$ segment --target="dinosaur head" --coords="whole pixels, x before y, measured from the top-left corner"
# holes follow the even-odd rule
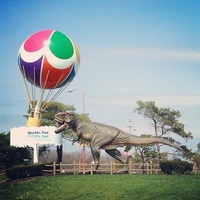
[[[57,127],[55,131],[55,133],[59,133],[63,131],[67,130],[71,128],[73,128],[72,124],[75,119],[75,114],[72,112],[61,112],[57,114],[56,113],[54,120],[56,123],[57,121]]]

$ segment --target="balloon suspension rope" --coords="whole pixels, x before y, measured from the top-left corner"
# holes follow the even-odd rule
[[[28,100],[29,104],[31,109],[33,109],[33,104],[32,104],[30,95],[27,84],[26,79],[27,79],[26,74],[24,67],[25,66],[22,67],[24,76],[23,77],[22,73],[20,73],[22,77],[24,86]],[[19,70],[21,70],[20,67]]]
[[[63,75],[62,75],[58,81],[55,87],[51,90],[49,92],[44,101],[44,103],[41,108],[41,111],[44,111],[47,107],[47,102],[49,99],[49,102],[54,102],[56,99],[65,89],[72,81],[74,79],[70,79],[68,83],[62,87],[58,89],[58,91],[53,95],[51,99],[50,98],[52,94],[56,88],[61,79]]]
[[[50,70],[48,72],[45,80],[44,87],[40,89],[40,94],[39,98],[35,107],[34,114],[34,118],[35,118],[39,119],[40,117],[40,113],[42,105],[41,107],[42,103],[42,101],[44,94],[45,89],[47,82],[49,76]]]
[[[40,119],[40,112],[45,110],[47,107],[47,102],[49,99],[49,102],[54,102],[59,95],[65,90],[68,85],[72,82],[73,78],[70,79],[67,84],[62,87],[60,87],[57,91],[52,97],[51,96],[61,80],[63,76],[63,73],[60,78],[57,82],[56,86],[48,92],[47,96],[46,96],[43,104],[42,105],[42,100],[44,95],[45,89],[48,79],[50,72],[50,70],[48,71],[45,82],[44,86],[40,90],[40,94],[37,103],[35,98],[36,94],[35,76],[35,66],[34,69],[34,82],[35,83],[31,84],[31,89],[32,99],[31,101],[31,96],[28,87],[27,82],[27,78],[25,70],[23,65],[22,69],[19,68],[20,71],[21,69],[24,75],[24,76],[20,73],[22,77],[24,86],[28,100],[30,107],[31,110],[34,111],[34,118]],[[50,96],[51,98],[50,100]]]

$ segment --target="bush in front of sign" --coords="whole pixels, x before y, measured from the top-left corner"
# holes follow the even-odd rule
[[[10,168],[6,169],[6,174],[7,178],[11,180],[24,178],[36,176],[41,176],[43,172],[43,170],[45,166],[45,164],[34,164],[32,165],[21,166],[17,166]]]

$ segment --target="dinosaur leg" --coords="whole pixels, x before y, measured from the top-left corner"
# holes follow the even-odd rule
[[[96,166],[96,170],[97,170],[100,164],[100,150],[102,147],[103,146],[113,140],[113,138],[111,137],[104,137],[106,136],[102,134],[102,135],[95,134],[91,141],[91,142],[90,146],[94,161]]]
[[[116,150],[118,149],[114,149],[112,150],[105,150],[107,154],[108,154],[112,157],[119,161],[123,164],[124,164],[124,168],[122,170],[118,171],[118,173],[123,172],[127,172],[128,170],[127,162],[122,156],[120,152],[121,151]]]
[[[90,147],[94,161],[94,162],[96,166],[95,169],[96,167],[96,171],[98,169],[99,165],[100,152],[100,148],[92,146],[90,146]]]

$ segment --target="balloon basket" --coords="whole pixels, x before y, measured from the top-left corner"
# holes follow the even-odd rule
[[[28,118],[26,126],[31,127],[32,126],[39,127],[40,125],[40,119],[29,117]]]

